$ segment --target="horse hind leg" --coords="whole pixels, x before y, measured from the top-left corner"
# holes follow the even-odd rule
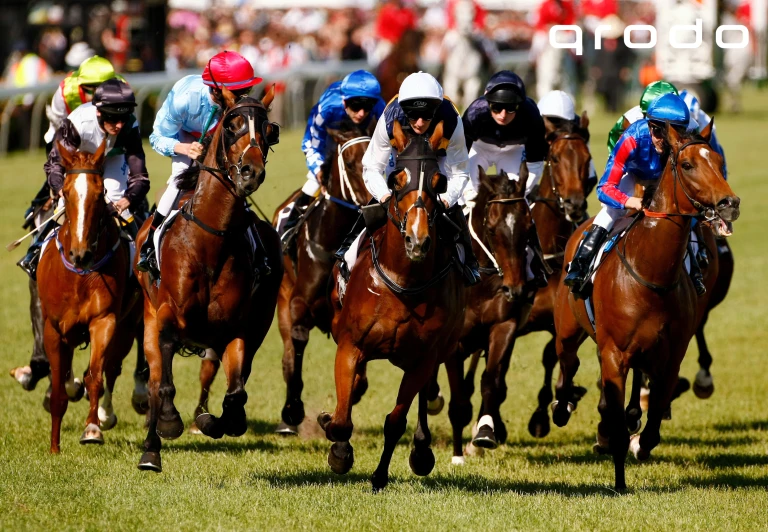
[[[429,415],[436,416],[443,410],[445,402],[444,398],[441,393],[440,387],[438,382],[439,364],[435,370],[434,374],[430,380],[426,388],[427,396],[427,411]]]
[[[642,389],[644,382],[643,372],[638,369],[633,369],[633,381],[629,404],[628,404],[625,412],[627,428],[631,434],[636,434],[640,429],[642,425],[642,411],[640,403]]]
[[[707,320],[708,315],[705,315],[700,324],[696,332],[696,339],[699,352],[698,362],[700,367],[693,384],[693,390],[695,395],[701,399],[707,399],[714,393],[714,384],[710,369],[713,360],[706,341],[704,330]]]
[[[544,438],[549,434],[550,430],[549,408],[554,398],[552,387],[552,380],[554,369],[558,361],[557,353],[555,347],[555,340],[553,337],[545,347],[542,356],[542,364],[545,370],[544,383],[538,394],[538,405],[529,422],[528,427],[528,431],[533,437],[540,438]]]
[[[104,352],[104,373],[105,377],[104,392],[98,411],[98,416],[100,423],[100,428],[104,430],[110,430],[116,425],[118,420],[112,404],[112,397],[117,379],[120,375],[122,370],[122,363],[129,353],[134,343],[136,331],[125,322],[117,325],[117,329],[108,349]]]
[[[204,433],[197,427],[196,419],[201,415],[208,412],[208,405],[210,393],[210,389],[221,364],[219,357],[212,349],[207,349],[206,354],[201,363],[199,378],[201,390],[197,407],[194,412],[194,420],[188,431],[190,434],[201,435]]]
[[[50,452],[57,455],[60,451],[61,421],[67,409],[68,401],[65,389],[65,380],[72,371],[72,364],[73,352],[71,348],[62,342],[60,337],[50,322],[46,322],[44,328],[44,339],[51,366],[51,387],[50,410],[52,423],[51,428],[51,441]]]
[[[601,398],[598,408],[602,420],[598,423],[598,442],[596,447],[599,453],[604,449],[607,442],[608,451],[613,457],[615,476],[615,491],[626,491],[625,460],[630,444],[630,437],[626,423],[624,407],[626,382],[628,371],[625,354],[616,349],[608,350],[601,348],[601,352],[603,356],[602,375],[602,387]]]
[[[156,420],[157,432],[160,437],[166,439],[176,439],[184,433],[184,425],[180,415],[174,404],[176,391],[173,381],[172,363],[175,352],[179,345],[178,336],[173,324],[172,312],[165,304],[158,310],[156,318],[157,324],[155,330],[159,329],[159,340],[158,345],[162,360],[162,368],[158,392],[160,403],[160,408]],[[147,346],[145,341],[145,351],[147,351]]]
[[[12,369],[10,373],[21,385],[24,390],[29,391],[34,390],[38,381],[50,375],[50,366],[46,354],[44,344],[44,321],[38,292],[37,283],[34,279],[29,279],[30,303],[30,314],[34,339],[32,355],[28,366],[19,367]]]
[[[222,417],[218,418],[208,412],[204,412],[196,417],[195,422],[201,433],[211,438],[218,439],[225,435],[234,436],[241,436],[247,429],[245,410],[244,406],[247,401],[247,393],[245,392],[243,375],[245,363],[245,340],[238,338],[230,342],[226,347],[222,360],[228,385],[223,401]]]
[[[135,412],[140,415],[144,415],[148,413],[149,409],[149,394],[148,390],[149,368],[146,359],[143,343],[144,331],[143,322],[141,322],[136,331],[137,342],[137,355],[136,366],[133,374],[134,384],[131,399],[132,406]]]
[[[451,392],[448,413],[452,428],[453,450],[452,465],[464,465],[465,461],[463,454],[462,443],[463,430],[472,421],[472,406],[470,400],[471,394],[467,395],[463,380],[463,362],[461,353],[455,353],[445,362],[449,383],[449,387]]]
[[[675,364],[669,364],[667,369],[660,377],[652,381],[650,392],[646,426],[642,433],[633,435],[630,444],[630,448],[637,460],[644,461],[648,459],[652,450],[660,443],[660,429],[662,421],[665,417],[676,392],[678,384],[678,378],[679,362],[676,368],[669,368]]]
[[[413,473],[419,476],[426,476],[430,474],[434,467],[435,463],[435,457],[430,447],[432,439],[428,424],[428,386],[419,392],[418,405],[418,421],[414,437],[414,445],[409,457],[409,465]]]

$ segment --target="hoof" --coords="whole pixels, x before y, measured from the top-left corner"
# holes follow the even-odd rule
[[[572,401],[574,405],[574,409],[578,407],[578,402],[585,396],[587,392],[587,388],[582,386],[576,385],[574,384],[572,387]]]
[[[138,469],[144,471],[150,471],[159,473],[162,472],[161,457],[159,452],[154,452],[146,451],[142,456],[138,464]]]
[[[237,412],[228,411],[228,415],[221,417],[224,417],[222,425],[223,425],[224,434],[231,437],[239,437],[246,433],[247,429],[247,422],[244,408],[240,407]]]
[[[319,425],[323,431],[327,431],[327,428],[330,423],[332,419],[332,415],[327,412],[322,412],[318,414],[317,421]]]
[[[610,454],[609,442],[607,438],[602,437],[598,433],[596,442],[593,446],[593,450],[596,454],[603,455]]]
[[[281,418],[284,423],[288,425],[298,426],[303,422],[305,415],[305,411],[303,403],[301,400],[293,400],[285,404],[281,412]]]
[[[354,463],[354,454],[352,446],[347,442],[336,442],[331,447],[328,457],[328,463],[332,471],[337,474],[342,475],[348,473]]]
[[[627,421],[627,428],[631,436],[636,434],[641,430],[642,426],[642,420],[638,417],[634,423],[629,418]]]
[[[470,441],[465,447],[464,452],[467,456],[474,457],[482,457],[485,451],[484,449],[476,446]]]
[[[102,432],[98,426],[94,424],[89,423],[86,427],[80,439],[80,444],[103,444],[104,442]]]
[[[714,386],[712,376],[706,370],[700,369],[696,376],[693,387],[694,394],[701,399],[707,399],[714,393]]]
[[[98,412],[100,423],[100,428],[103,430],[110,430],[116,426],[118,419],[115,413],[113,411],[110,415],[106,415],[106,412],[100,407]]]
[[[374,494],[384,489],[388,484],[388,472],[380,473],[377,469],[373,474],[371,479],[372,486]]]
[[[464,466],[466,462],[464,456],[453,456],[451,462],[452,466]]]
[[[188,433],[194,435],[203,435],[202,431],[198,428],[196,422],[193,421],[188,430]]]
[[[180,437],[184,431],[184,425],[179,415],[177,415],[168,420],[164,420],[161,416],[157,422],[156,429],[157,435],[164,439],[172,440]],[[199,420],[198,425],[199,427]]]
[[[540,408],[535,411],[530,420],[528,426],[529,433],[536,438],[544,438],[550,433],[550,424],[549,415],[545,408]]]
[[[196,418],[195,423],[202,434],[215,439],[220,439],[224,434],[223,428],[216,418],[209,413],[203,413]],[[158,433],[159,431],[159,422],[158,424]]]
[[[648,460],[650,456],[650,452],[642,449],[640,445],[640,435],[636,434],[630,438],[630,450],[638,461],[644,461]]]
[[[22,367],[18,367],[10,370],[10,374],[13,378],[19,382],[24,390],[29,391],[34,390],[36,385],[37,381],[33,379],[32,370],[30,366],[26,366]]]
[[[50,413],[50,406],[52,390],[52,388],[49,384],[48,390],[47,388],[42,404],[43,407],[46,412]]]
[[[413,448],[409,457],[409,465],[413,473],[419,476],[426,476],[430,474],[435,465],[435,456],[430,448],[425,448],[420,450],[416,448]]]
[[[445,404],[445,400],[441,393],[438,393],[438,396],[433,400],[427,401],[427,411],[429,415],[434,416],[438,415],[443,409]]]
[[[672,400],[676,399],[691,388],[690,382],[687,378],[680,377],[675,388],[673,393]]]
[[[148,394],[137,394],[134,389],[131,399],[132,406],[135,412],[140,415],[145,415],[149,410]]]
[[[275,433],[285,436],[294,436],[298,435],[298,427],[294,425],[289,425],[282,421],[275,430]]]
[[[480,448],[492,450],[497,448],[498,444],[492,428],[486,425],[479,428],[477,435],[472,441],[473,445]]]
[[[642,386],[640,393],[640,406],[642,411],[647,412],[649,403],[649,399],[650,391],[648,387]]]
[[[671,405],[663,412],[662,416],[662,420],[668,421],[672,419],[671,406]]]
[[[85,387],[82,382],[79,378],[75,378],[72,384],[68,383],[70,382],[65,383],[65,390],[70,402],[78,402],[85,396],[86,392]]]
[[[565,406],[561,406],[560,402],[556,400],[551,404],[552,412],[552,419],[555,424],[559,427],[565,426],[568,422],[570,418],[571,414],[575,408],[573,403],[568,402]]]

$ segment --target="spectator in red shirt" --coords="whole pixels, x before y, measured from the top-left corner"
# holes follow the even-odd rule
[[[531,49],[531,61],[536,63],[536,87],[537,99],[540,99],[554,89],[559,89],[574,94],[573,83],[575,75],[573,71],[575,66],[571,57],[561,49],[552,47],[549,43],[549,29],[555,25],[574,25],[576,20],[573,3],[569,0],[544,0],[537,10],[535,26],[536,30]],[[573,35],[568,35],[568,32],[558,32],[558,38],[564,38],[569,42],[573,42]]]
[[[375,24],[375,32],[376,36],[379,41],[376,49],[374,53],[374,59],[377,63],[384,59],[389,53],[396,42],[399,41],[405,31],[416,28],[418,21],[416,14],[413,10],[405,6],[401,0],[390,0],[383,5],[378,14]]]

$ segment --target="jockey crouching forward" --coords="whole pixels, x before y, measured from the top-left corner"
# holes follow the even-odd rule
[[[347,118],[364,130],[373,121],[377,121],[384,111],[385,104],[380,95],[381,89],[378,81],[374,75],[364,70],[359,70],[349,74],[342,80],[331,84],[321,96],[318,102],[311,110],[302,144],[302,150],[305,155],[308,169],[307,180],[301,190],[283,227],[283,235],[297,223],[302,213],[319,193],[328,173],[329,154],[334,150],[335,144],[328,136],[328,129],[338,129],[343,121]]]
[[[479,167],[485,171],[495,165],[497,174],[505,171],[510,180],[519,180],[518,172],[524,159],[527,163],[529,173],[525,193],[527,197],[539,182],[543,168],[543,162],[548,151],[543,120],[535,102],[526,96],[525,87],[520,77],[512,72],[504,70],[493,75],[486,86],[485,94],[473,102],[465,112],[462,119],[468,152],[471,182],[464,191],[464,199],[472,209],[479,185]],[[547,272],[538,236],[534,226],[528,237],[529,248],[528,261],[534,284],[540,287],[547,287]]]
[[[179,193],[176,183],[177,177],[189,167],[192,162],[202,155],[205,145],[222,115],[223,102],[221,88],[226,87],[238,98],[250,93],[254,86],[263,80],[254,75],[253,67],[242,55],[231,51],[224,51],[215,55],[208,63],[202,75],[192,75],[184,77],[173,86],[156,117],[149,143],[155,151],[172,159],[172,171],[167,183],[167,187],[157,206],[146,240],[142,246],[139,260],[136,267],[139,271],[156,271],[157,266],[154,256],[154,233],[169,213]]]
[[[117,79],[111,79],[98,86],[91,103],[82,104],[64,120],[56,133],[55,141],[44,167],[51,190],[56,197],[60,194],[65,178],[65,172],[56,141],[67,149],[94,153],[106,138],[107,143],[103,177],[106,199],[110,201],[119,215],[126,221],[124,228],[131,238],[135,238],[138,228],[132,217],[141,208],[150,186],[138,124],[133,112],[136,105],[134,94],[128,84]],[[30,276],[34,277],[45,234],[38,239],[33,258],[28,261],[28,268],[24,268]],[[46,232],[50,232],[54,224],[48,224]]]
[[[443,122],[444,134],[448,144],[438,150],[438,163],[440,170],[447,178],[447,191],[441,197],[451,221],[460,228],[459,244],[463,247],[464,261],[463,273],[467,284],[472,285],[480,281],[479,266],[472,251],[471,240],[465,217],[457,203],[468,180],[468,155],[462,122],[458,112],[451,102],[443,97],[443,89],[434,77],[426,73],[420,72],[409,75],[403,82],[398,95],[384,109],[383,119],[378,121],[371,141],[363,158],[363,176],[365,184],[375,201],[386,202],[391,194],[384,176],[395,170],[397,154],[392,144],[394,122],[398,121],[405,131],[418,135],[430,135],[438,123]],[[365,225],[361,215],[336,255],[343,262],[345,253],[356,240]],[[383,216],[380,223],[386,223],[387,217]],[[376,229],[367,224],[369,230]]]
[[[603,205],[584,237],[569,267],[564,283],[570,287],[575,297],[584,297],[584,290],[593,260],[615,221],[625,215],[628,209],[643,209],[641,198],[632,196],[637,181],[655,181],[661,177],[670,149],[663,137],[666,122],[684,134],[688,127],[690,114],[684,102],[675,94],[664,94],[650,103],[646,117],[637,121],[628,127],[617,143],[608,160],[605,171],[599,182],[597,195]],[[703,294],[706,290],[694,255],[690,253],[691,265],[691,276],[698,295]]]

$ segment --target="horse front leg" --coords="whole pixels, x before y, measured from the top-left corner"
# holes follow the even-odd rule
[[[354,383],[360,370],[362,362],[362,352],[347,341],[342,340],[337,349],[335,361],[335,379],[337,403],[333,415],[326,412],[321,412],[318,417],[318,422],[321,428],[325,431],[327,439],[334,442],[328,456],[328,464],[336,474],[346,474],[354,464],[354,451],[349,441],[352,435],[353,427],[351,416],[353,403],[352,398]]]
[[[506,398],[507,390],[505,379],[508,370],[515,341],[515,333],[517,329],[517,321],[510,320],[505,322],[492,326],[490,333],[487,365],[481,379],[481,389],[482,403],[477,433],[474,437],[472,442],[476,447],[495,449],[499,443],[506,441],[507,431],[500,415],[500,407]]]
[[[547,344],[544,349],[542,356],[542,364],[545,370],[544,383],[538,394],[538,405],[529,422],[528,427],[529,433],[534,437],[539,438],[543,438],[548,435],[550,431],[549,408],[554,398],[552,383],[554,369],[558,361],[557,353],[555,347],[555,338],[553,337]]]
[[[137,341],[137,357],[136,364],[133,375],[134,383],[131,399],[132,406],[137,414],[142,415],[147,414],[149,410],[148,395],[148,389],[147,385],[149,377],[149,368],[144,351],[144,345],[143,341],[144,335],[144,327],[143,320],[139,320],[137,325],[135,334]]]
[[[641,394],[645,380],[641,370],[635,368],[633,371],[633,381],[629,404],[626,409],[626,423],[630,434],[636,434],[640,430],[642,423]]]
[[[448,414],[452,428],[453,452],[452,465],[464,465],[465,461],[462,446],[463,429],[472,421],[472,406],[470,400],[471,395],[467,395],[463,380],[463,353],[457,351],[445,361],[445,365],[451,393],[448,410]]]
[[[247,428],[245,406],[248,397],[245,388],[245,383],[250,372],[250,365],[254,354],[247,356],[246,341],[242,338],[235,338],[226,346],[222,362],[228,385],[223,402],[222,416],[218,418],[207,412],[203,413],[196,418],[196,425],[204,435],[217,439],[221,438],[225,434],[231,436],[240,436],[246,432]]]
[[[426,391],[428,400],[427,407],[428,414],[434,416],[438,415],[444,407],[445,401],[442,395],[438,381],[439,367],[437,364],[433,375],[427,385]]]
[[[86,427],[80,439],[80,444],[104,444],[102,432],[99,426],[100,421],[98,414],[99,404],[103,383],[103,371],[105,359],[115,338],[117,320],[115,314],[110,314],[102,318],[92,320],[89,327],[91,346],[91,354],[85,383],[88,390],[88,396],[90,405]]]
[[[416,429],[414,433],[414,445],[409,457],[409,465],[413,473],[419,476],[427,476],[433,470],[435,463],[435,457],[430,447],[432,440],[431,433],[428,426],[428,406],[429,384],[419,392],[418,409],[418,420]],[[438,364],[435,369],[439,368]]]
[[[51,441],[50,452],[57,455],[60,451],[60,443],[61,421],[67,409],[68,401],[65,389],[65,382],[72,371],[72,364],[73,350],[63,342],[59,334],[47,319],[44,326],[44,339],[46,351],[49,355],[49,359],[51,367],[51,390],[50,408],[52,424],[51,429]]]
[[[166,304],[162,304],[156,314],[156,331],[158,331],[158,344],[162,362],[162,368],[158,393],[160,401],[160,409],[157,416],[157,432],[160,437],[166,439],[176,439],[184,433],[184,425],[180,415],[174,404],[176,390],[173,380],[172,364],[174,355],[179,346],[179,335],[173,310]],[[145,351],[148,350],[145,342]]]
[[[407,423],[407,415],[415,396],[424,389],[432,375],[436,366],[435,358],[428,357],[423,359],[419,365],[406,371],[401,382],[397,398],[397,403],[392,412],[386,416],[384,427],[384,447],[378,466],[371,478],[373,490],[378,491],[386,487],[389,481],[388,471],[393,453],[398,442],[405,432]],[[426,409],[426,394],[424,397]],[[425,466],[426,462],[419,464]]]
[[[139,470],[162,472],[161,457],[160,452],[162,444],[157,431],[157,422],[161,406],[160,387],[163,368],[163,357],[159,347],[159,334],[155,311],[148,299],[144,301],[144,350],[149,370],[148,390],[149,394],[149,412],[147,422],[148,431],[143,446],[144,451],[138,465]]]
[[[195,420],[201,415],[208,412],[208,404],[211,387],[221,364],[219,357],[214,350],[209,348],[206,352],[205,356],[201,362],[199,377],[200,386],[201,390],[197,406],[194,412],[194,416]],[[197,425],[196,421],[193,421],[188,431],[191,434],[203,434]]]

